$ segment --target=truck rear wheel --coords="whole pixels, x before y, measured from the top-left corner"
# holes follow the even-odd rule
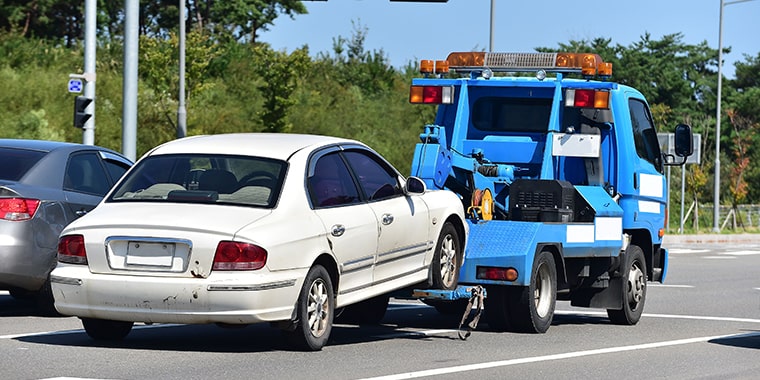
[[[607,309],[608,317],[612,323],[622,325],[635,325],[639,320],[643,311],[646,297],[646,285],[647,281],[646,264],[643,252],[641,248],[635,245],[630,245],[625,252],[625,257],[622,269],[622,277],[623,283],[621,295],[623,299],[623,308],[619,310],[611,309]]]
[[[552,323],[556,300],[557,275],[554,257],[550,252],[543,251],[535,259],[531,275],[530,285],[522,287],[502,286],[488,288],[485,308],[486,318],[491,328],[496,330],[535,333],[545,333]]]

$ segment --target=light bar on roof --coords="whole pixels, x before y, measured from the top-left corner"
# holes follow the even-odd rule
[[[482,52],[455,52],[448,55],[447,60],[451,69],[461,72],[481,70],[486,68],[495,71],[534,71],[541,70],[559,72],[577,72],[587,76],[593,76],[598,74],[609,77],[612,73],[611,63],[605,63],[598,54],[586,53],[504,53]]]

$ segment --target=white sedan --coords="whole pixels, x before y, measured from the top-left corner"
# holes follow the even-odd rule
[[[89,337],[100,340],[117,340],[126,337],[134,323],[216,323],[222,326],[269,322],[284,330],[291,343],[304,350],[319,350],[327,343],[337,310],[344,310],[345,317],[358,322],[378,322],[384,315],[390,292],[415,286],[449,289],[456,287],[468,231],[461,199],[450,191],[428,190],[418,177],[405,178],[376,152],[358,141],[322,136],[287,134],[256,134],[251,133],[188,137],[163,144],[144,155],[94,210],[66,227],[60,236],[57,265],[50,277],[57,311],[80,318]]]

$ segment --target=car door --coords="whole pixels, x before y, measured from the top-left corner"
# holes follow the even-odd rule
[[[323,151],[312,157],[307,176],[307,186],[314,211],[323,223],[333,253],[338,263],[341,277],[337,292],[340,297],[372,285],[374,260],[377,248],[378,228],[375,215],[367,203],[362,201],[358,190],[339,151],[335,148],[330,150]]]
[[[129,168],[128,163],[113,159],[94,151],[73,153],[69,158],[64,176],[63,189],[69,209],[75,216],[82,216],[94,208],[111,188],[116,180]]]
[[[404,196],[398,173],[386,162],[373,152],[363,149],[345,150],[344,155],[352,168],[362,191],[365,195],[377,221],[379,228],[378,250],[375,260],[374,280],[376,284],[412,274],[423,269],[425,254],[432,246],[433,242],[429,236],[429,213],[427,207],[420,196]]]

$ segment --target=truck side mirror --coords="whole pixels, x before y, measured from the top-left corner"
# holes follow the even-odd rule
[[[689,125],[683,124],[677,125],[675,130],[674,137],[675,148],[674,150],[676,155],[680,157],[686,157],[690,156],[693,152],[693,137],[691,129]]]
[[[693,136],[690,125],[684,124],[678,124],[675,129],[674,138],[674,151],[675,155],[668,153],[663,153],[664,164],[668,166],[681,166],[685,164],[689,156],[693,154]],[[676,161],[675,156],[681,157],[684,159],[679,162]]]

